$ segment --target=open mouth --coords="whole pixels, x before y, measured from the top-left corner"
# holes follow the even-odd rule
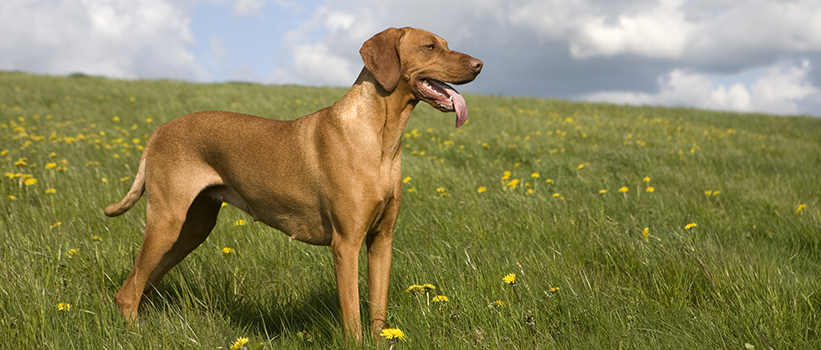
[[[468,114],[466,104],[462,95],[449,85],[439,81],[429,78],[421,78],[416,83],[419,93],[423,96],[427,98],[429,103],[436,108],[446,112],[455,111],[457,115],[456,122],[456,127],[461,126],[467,119]]]

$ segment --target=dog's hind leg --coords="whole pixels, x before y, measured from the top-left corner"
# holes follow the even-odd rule
[[[207,196],[197,196],[185,213],[183,204],[182,210],[167,210],[169,206],[158,207],[149,201],[146,210],[146,228],[145,237],[140,252],[137,257],[132,271],[115,297],[115,301],[124,317],[133,322],[137,317],[137,312],[143,293],[148,292],[156,285],[165,274],[169,270],[206,239],[215,224],[221,203]]]
[[[178,238],[169,251],[165,253],[158,265],[150,276],[148,282],[145,287],[147,292],[159,283],[165,274],[202,243],[209,235],[216,223],[217,217],[221,207],[222,202],[205,195],[199,195],[193,202],[188,211]]]

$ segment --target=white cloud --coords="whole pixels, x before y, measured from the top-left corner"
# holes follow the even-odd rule
[[[765,74],[750,84],[734,83],[728,87],[724,85],[714,86],[709,76],[697,73],[690,73],[679,70],[673,70],[666,76],[659,78],[659,92],[653,94],[623,91],[600,92],[587,95],[586,100],[639,105],[690,106],[700,108],[745,112],[760,112],[783,115],[812,112],[802,108],[800,104],[806,100],[818,101],[821,97],[821,91],[808,80],[811,69],[810,63],[805,60],[798,64],[779,63],[767,68]]]
[[[253,16],[258,15],[259,11],[265,4],[265,0],[236,0],[232,8],[232,13],[236,16]]]
[[[156,77],[200,80],[206,77],[187,48],[193,45],[193,38],[189,26],[190,19],[182,9],[165,0],[85,0],[81,1],[65,0],[32,1],[24,0],[4,0],[0,8],[0,32],[7,34],[0,36],[0,69],[14,69],[32,72],[62,75],[75,72],[123,78],[151,78]]]

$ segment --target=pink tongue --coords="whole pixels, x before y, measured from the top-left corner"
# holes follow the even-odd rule
[[[456,122],[456,128],[462,125],[467,121],[468,113],[466,103],[462,95],[458,93],[455,89],[446,84],[442,84],[442,88],[447,92],[453,103],[453,107],[457,115]]]

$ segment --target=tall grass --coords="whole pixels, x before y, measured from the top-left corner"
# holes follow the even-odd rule
[[[461,129],[452,128],[454,114],[442,114],[421,103],[410,120],[403,143],[404,202],[397,227],[389,300],[389,326],[402,329],[408,337],[396,349],[461,348],[592,348],[805,349],[821,347],[821,235],[821,119],[734,114],[677,108],[633,107],[526,98],[467,96],[471,119]],[[124,326],[112,298],[129,271],[143,238],[144,200],[122,218],[105,218],[101,208],[120,199],[132,183],[142,145],[156,126],[186,113],[210,109],[229,110],[280,119],[293,119],[333,103],[346,89],[269,86],[236,83],[207,85],[164,81],[121,81],[83,76],[49,77],[0,72],[0,169],[6,176],[0,177],[0,348],[229,348],[240,336],[249,338],[246,348],[360,348],[343,339],[330,255],[326,248],[297,243],[228,206],[208,240],[168,274],[141,311],[141,327]],[[415,297],[405,290],[413,284],[433,284],[436,290]],[[367,309],[364,270],[360,272],[363,311]],[[516,286],[505,285],[501,278],[515,272]],[[365,348],[387,348],[387,344],[367,341]],[[432,302],[435,295],[446,295],[448,302]]]

